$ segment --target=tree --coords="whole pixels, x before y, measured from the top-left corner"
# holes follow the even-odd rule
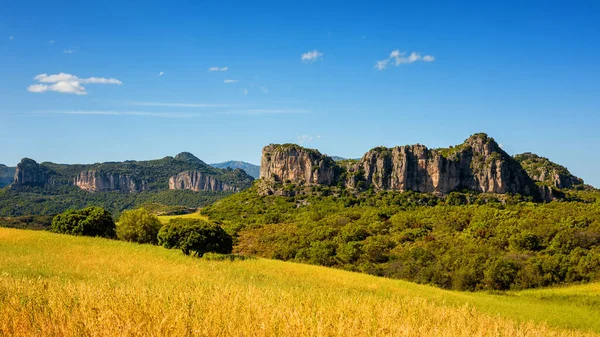
[[[153,214],[143,208],[141,208],[136,210],[124,211],[119,218],[116,229],[117,237],[121,240],[132,242],[157,244],[158,240],[157,235],[162,226],[158,218]]]
[[[115,238],[116,234],[115,230],[116,226],[110,213],[102,208],[93,206],[76,211],[72,210],[55,216],[52,222],[51,229],[53,232],[73,235],[92,236],[97,236],[111,238]]]
[[[158,234],[158,243],[166,248],[181,249],[184,254],[188,255],[192,254],[201,258],[205,253],[210,252],[225,254],[231,253],[233,246],[233,238],[223,230],[219,225],[196,219],[171,219],[168,224],[162,227]]]

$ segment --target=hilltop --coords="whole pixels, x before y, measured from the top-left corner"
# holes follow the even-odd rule
[[[16,167],[12,184],[0,192],[0,215],[11,216],[33,214],[54,214],[70,208],[84,207],[90,204],[103,206],[115,212],[146,202],[158,202],[174,206],[200,207],[211,201],[246,188],[252,184],[253,178],[240,169],[220,169],[212,167],[188,152],[183,152],[173,157],[165,157],[161,159],[142,161],[109,162],[92,164],[80,164],[70,165],[47,162],[39,163],[32,159],[24,158]]]
[[[376,192],[385,190],[402,191],[411,191],[441,195],[459,191],[500,194],[518,194],[539,201],[559,198],[563,195],[554,189],[573,188],[584,183],[580,179],[563,175],[564,168],[547,160],[539,164],[544,170],[540,173],[533,169],[532,159],[524,160],[522,155],[514,158],[504,151],[494,139],[483,133],[479,133],[471,136],[461,144],[446,148],[430,149],[421,144],[392,147],[377,147],[369,151],[360,160],[345,160],[337,161],[313,149],[309,149],[293,144],[271,144],[263,149],[261,163],[261,180],[267,183],[263,193],[276,193],[290,195],[303,192],[303,187],[312,186],[335,186],[356,192],[371,190]],[[552,179],[550,175],[557,175],[561,183],[539,186],[535,183]]]

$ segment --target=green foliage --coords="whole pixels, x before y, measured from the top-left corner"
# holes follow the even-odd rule
[[[52,221],[51,228],[52,232],[74,235],[93,236],[93,237],[97,236],[109,238],[116,238],[115,227],[116,227],[111,214],[107,211],[99,207],[87,207],[87,208],[75,211],[71,210],[55,216]]]
[[[116,228],[117,237],[121,240],[132,242],[157,244],[158,242],[157,235],[162,225],[157,216],[151,213],[143,207],[135,210],[125,211],[120,215]]]
[[[124,210],[138,208],[150,203],[160,204],[166,206],[177,207],[200,208],[232,194],[232,192],[198,192],[186,190],[147,191],[138,193],[127,193],[113,192],[91,193],[72,185],[62,186],[22,186],[0,189],[0,216],[10,217],[32,215],[55,215],[70,209],[78,209],[90,206],[97,206],[108,210],[113,214],[117,215]]]
[[[236,235],[236,250],[244,254],[330,266],[460,290],[496,290],[529,288],[600,280],[600,204],[597,191],[571,192],[574,197],[571,202],[532,203],[517,196],[501,196],[457,192],[445,197],[439,197],[411,192],[387,192],[353,195],[343,193],[333,188],[320,189],[312,194],[289,197],[259,195],[254,187],[202,209],[201,213],[217,221],[221,221],[229,232]]]
[[[230,254],[233,248],[233,238],[222,229],[219,225],[196,219],[176,219],[171,220],[161,228],[158,234],[158,243],[166,248],[173,249],[181,249],[186,256],[192,253],[196,256],[201,257],[208,252],[212,252],[224,254]]]

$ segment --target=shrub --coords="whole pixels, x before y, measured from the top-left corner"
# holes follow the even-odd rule
[[[75,211],[71,210],[57,215],[53,218],[51,228],[53,232],[73,235],[96,236],[111,238],[116,238],[115,227],[116,227],[111,214],[107,211],[99,207],[87,207],[87,208]]]
[[[136,210],[124,211],[119,218],[116,228],[117,237],[121,240],[132,242],[157,244],[158,240],[157,236],[162,225],[156,216],[143,208],[141,208]]]
[[[233,241],[232,237],[216,224],[196,219],[171,219],[168,224],[162,227],[158,234],[158,243],[166,248],[181,249],[186,256],[192,253],[196,256],[201,257],[208,252],[227,254],[231,253],[233,248]]]

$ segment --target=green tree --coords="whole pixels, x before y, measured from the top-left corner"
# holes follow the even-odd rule
[[[140,208],[135,210],[124,211],[119,218],[116,228],[117,237],[121,240],[132,242],[157,244],[158,240],[157,236],[162,225],[156,216],[143,208]]]
[[[115,230],[116,226],[109,212],[99,207],[92,206],[77,211],[71,210],[55,216],[52,222],[51,229],[53,232],[73,235],[92,236],[97,236],[111,238],[115,238],[116,234]]]
[[[225,254],[231,253],[233,246],[233,241],[232,237],[216,224],[196,219],[171,219],[168,224],[162,227],[158,234],[158,243],[166,248],[181,249],[184,254],[188,255],[192,254],[201,258],[205,253],[210,252]]]

